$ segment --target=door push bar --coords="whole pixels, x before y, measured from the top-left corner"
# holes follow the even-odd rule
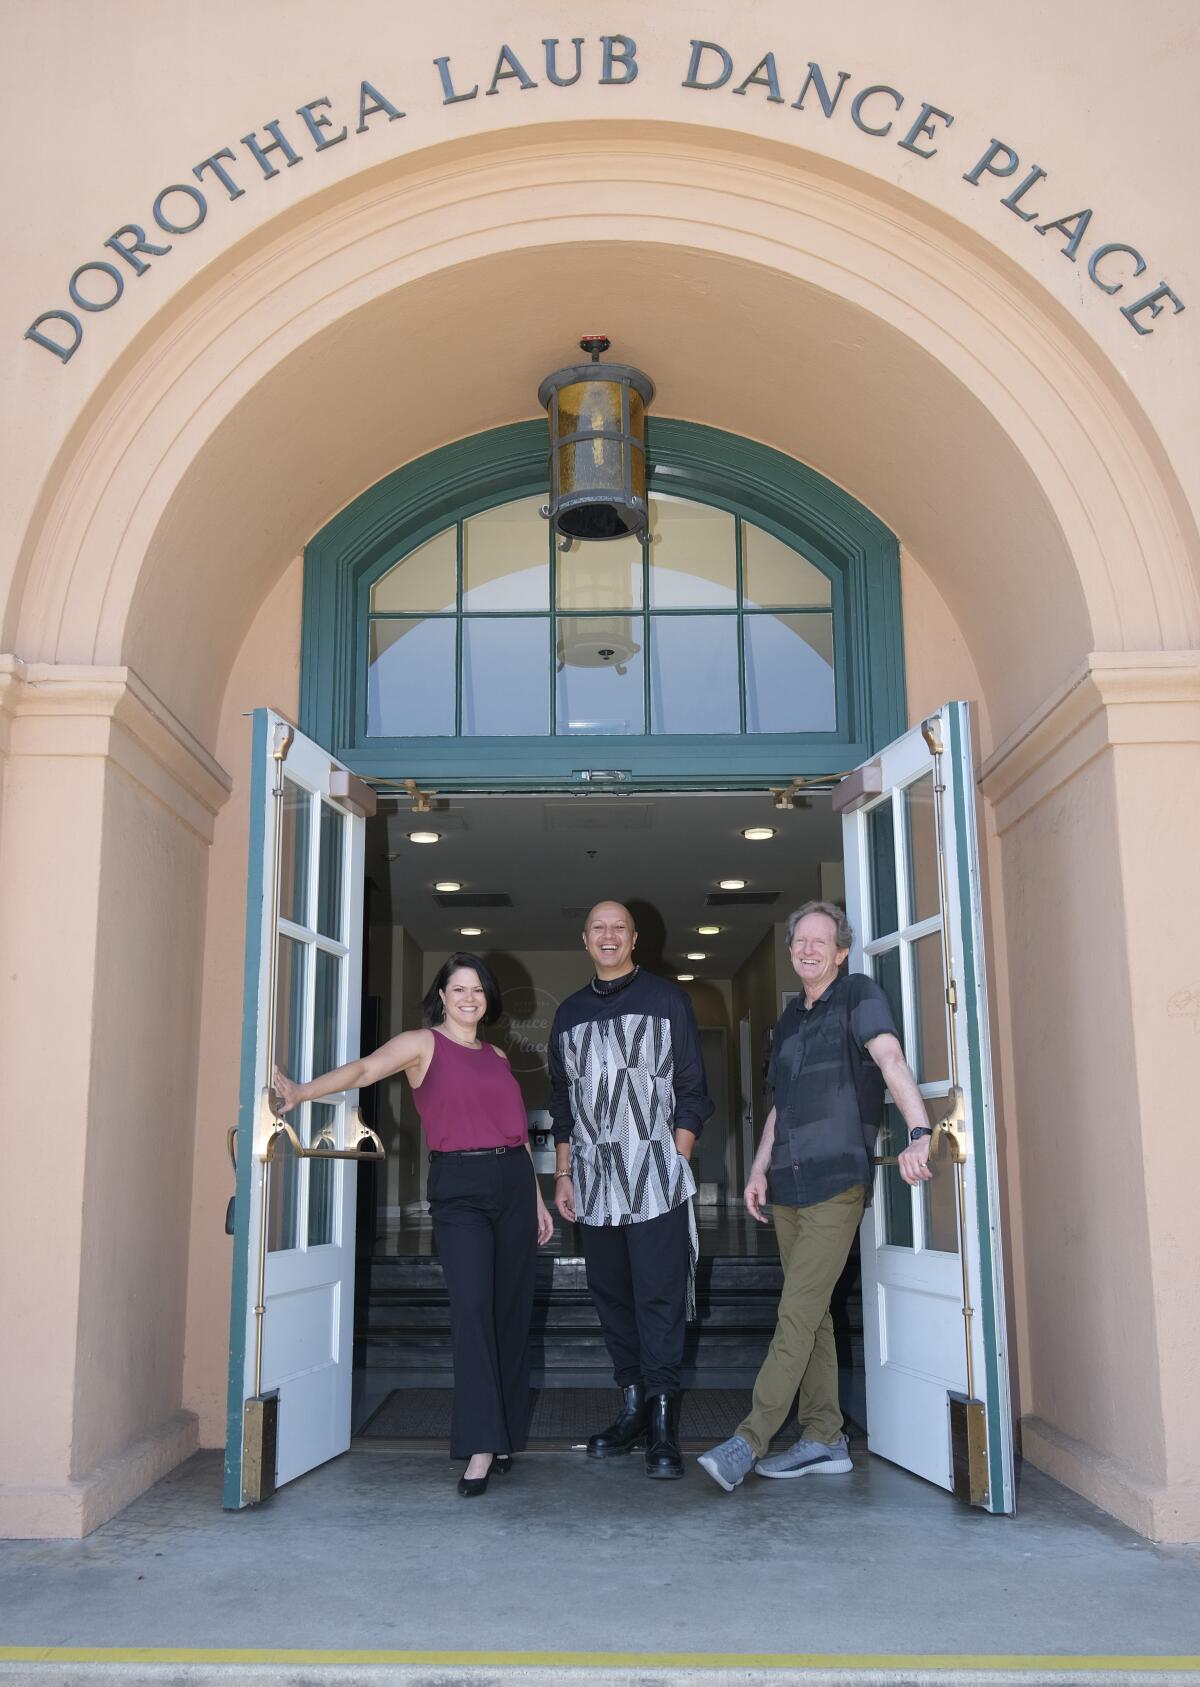
[[[325,1125],[311,1144],[304,1144],[292,1124],[275,1112],[271,1102],[271,1090],[266,1090],[260,1101],[261,1146],[257,1158],[265,1165],[272,1163],[282,1140],[286,1140],[296,1159],[351,1160],[380,1160],[385,1158],[384,1144],[378,1134],[367,1126],[358,1107],[351,1109],[350,1120],[354,1133],[352,1144],[346,1148],[337,1147],[335,1130],[332,1122]]]

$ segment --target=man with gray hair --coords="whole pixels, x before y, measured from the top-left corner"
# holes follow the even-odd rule
[[[838,1368],[829,1303],[873,1187],[873,1153],[886,1087],[908,1126],[909,1144],[899,1158],[900,1176],[911,1185],[927,1180],[931,1133],[923,1100],[903,1052],[888,1000],[877,982],[863,974],[840,974],[854,937],[843,911],[830,902],[808,901],[787,922],[788,955],[803,989],[785,1008],[775,1029],[767,1080],[774,1099],[743,1195],[750,1215],[764,1225],[763,1202],[771,1202],[784,1277],[775,1335],[754,1387],[751,1410],[733,1436],[700,1457],[699,1464],[727,1492],[738,1486],[752,1468],[765,1477],[847,1474],[852,1468],[838,1400]],[[785,1452],[767,1457],[770,1441],[787,1417],[798,1390],[801,1438]]]

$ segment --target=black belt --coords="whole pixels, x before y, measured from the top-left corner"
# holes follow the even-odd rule
[[[499,1155],[517,1152],[525,1152],[525,1144],[495,1147],[441,1151],[430,1149],[429,1158],[431,1162],[435,1159],[446,1157],[463,1157],[483,1155]]]

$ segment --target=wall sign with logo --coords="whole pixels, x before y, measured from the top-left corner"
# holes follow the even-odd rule
[[[565,91],[590,78],[602,86],[629,90],[641,76],[679,78],[683,89],[701,95],[738,96],[780,107],[788,136],[810,139],[813,125],[847,123],[869,144],[889,143],[922,160],[957,169],[965,186],[994,194],[999,210],[1018,219],[1030,233],[1051,241],[1070,263],[1078,263],[1087,241],[1103,233],[1100,243],[1088,247],[1085,268],[1097,299],[1121,297],[1117,309],[1139,337],[1151,334],[1158,317],[1183,312],[1184,302],[1164,278],[1147,288],[1150,261],[1092,208],[1056,204],[1048,169],[1023,159],[1009,139],[963,132],[951,110],[882,82],[859,84],[851,73],[765,51],[748,69],[720,42],[696,38],[681,44],[678,61],[643,64],[636,40],[626,34],[500,45],[469,65],[447,54],[434,58],[425,74],[409,73],[410,90],[362,79],[355,98],[337,108],[325,94],[302,103],[287,120],[272,119],[202,159],[161,189],[146,212],[117,228],[70,275],[63,300],[36,315],[24,337],[66,365],[84,340],[85,322],[118,306],[136,281],[200,229],[212,214],[274,179],[342,144],[365,144],[407,115],[398,100],[414,97],[455,106],[489,97],[515,98],[542,85]]]

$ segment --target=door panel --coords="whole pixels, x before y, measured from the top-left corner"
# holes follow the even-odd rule
[[[1012,1438],[1004,1320],[994,1129],[968,707],[956,702],[886,748],[868,767],[874,774],[842,801],[848,913],[856,933],[850,965],[875,977],[890,1000],[932,1124],[954,1115],[957,1126],[934,1133],[930,1182],[910,1189],[890,1163],[908,1140],[905,1124],[889,1100],[879,1141],[874,1203],[865,1215],[861,1235],[867,1404],[870,1450],[948,1489],[955,1489],[955,1452],[962,1453],[963,1398],[979,1402],[973,1424],[986,1424],[986,1449],[974,1462],[976,1501],[997,1512],[1013,1509]]]
[[[299,1081],[355,1058],[359,1051],[364,817],[374,798],[323,750],[269,710],[255,711],[241,1084],[237,1137],[233,1291],[224,1504],[233,1509],[255,1501],[349,1446],[354,1252],[355,1158],[378,1152],[346,1094],[296,1108],[285,1124],[276,1116],[268,1082],[275,1063]],[[275,1453],[269,1469],[257,1464],[259,1443]],[[264,1410],[271,1430],[260,1430]]]

